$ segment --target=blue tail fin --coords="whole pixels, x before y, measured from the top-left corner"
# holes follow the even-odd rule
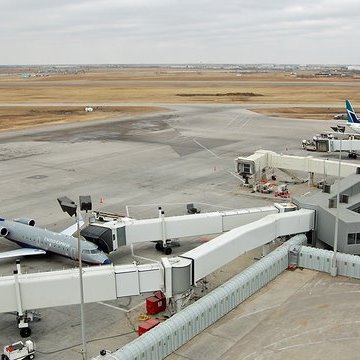
[[[346,100],[346,108],[348,120],[348,123],[359,123],[360,125],[360,120],[356,115],[355,111],[352,106],[349,100]]]

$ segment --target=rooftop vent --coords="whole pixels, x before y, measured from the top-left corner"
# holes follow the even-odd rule
[[[346,205],[349,201],[349,195],[347,194],[341,194],[340,197],[340,203],[346,203]]]
[[[323,187],[323,191],[324,193],[328,193],[330,194],[331,189],[331,185],[329,184],[324,184]]]

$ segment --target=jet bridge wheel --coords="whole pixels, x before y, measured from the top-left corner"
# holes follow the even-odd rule
[[[31,328],[29,327],[25,327],[27,328],[21,328],[20,331],[20,336],[23,338],[29,337],[31,334]]]
[[[164,247],[162,241],[158,241],[160,242],[156,242],[155,247],[157,251],[161,251],[162,252],[166,255],[170,255],[172,252],[172,248],[169,246]]]
[[[356,159],[357,158],[357,154],[355,153],[348,153],[348,158]]]

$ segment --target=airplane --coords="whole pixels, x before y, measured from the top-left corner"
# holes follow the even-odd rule
[[[360,132],[360,118],[358,118],[349,100],[346,100],[346,104],[347,120],[346,125],[352,129],[356,134],[352,133],[347,133],[345,130],[345,125],[339,124],[335,126],[331,126],[331,129],[335,132],[341,134],[341,133],[345,135],[352,135],[359,136]]]
[[[77,223],[71,226],[60,233],[55,232],[37,227],[36,228],[34,219],[16,219],[12,221],[0,218],[0,236],[17,244],[23,249],[14,250],[0,253],[0,259],[22,256],[43,254],[48,253],[54,253],[74,260],[78,260],[78,239],[71,235],[76,231]],[[100,264],[104,265],[111,264],[111,260],[94,244],[85,240],[81,240],[80,245],[82,262],[89,264]]]
[[[349,100],[346,100],[346,104],[347,118],[347,123],[346,123],[351,129],[357,133],[360,133],[360,118],[358,118]]]

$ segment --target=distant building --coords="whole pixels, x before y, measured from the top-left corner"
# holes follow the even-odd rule
[[[347,69],[350,71],[360,71],[360,65],[350,65],[352,66],[348,66]]]

